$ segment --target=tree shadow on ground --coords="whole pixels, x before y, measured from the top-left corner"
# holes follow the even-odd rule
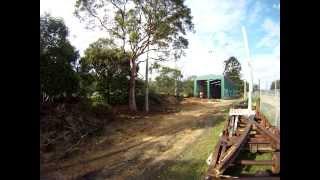
[[[92,179],[99,179],[102,174],[104,179],[115,174],[121,174],[122,171],[127,171],[128,166],[143,169],[145,169],[141,175],[129,177],[128,179],[155,179],[157,173],[161,173],[157,176],[167,176],[169,177],[164,179],[178,179],[176,177],[183,179],[182,177],[191,177],[188,179],[194,179],[194,169],[192,172],[192,167],[199,166],[199,163],[206,163],[205,160],[201,161],[193,160],[191,162],[175,160],[169,161],[164,161],[159,164],[155,164],[149,167],[136,167],[134,163],[141,163],[141,157],[143,156],[144,150],[149,148],[152,146],[157,145],[157,141],[151,142],[147,140],[147,141],[134,142],[126,144],[122,148],[97,156],[93,158],[83,159],[79,162],[74,163],[59,167],[59,169],[64,169],[73,168],[76,166],[81,166],[78,164],[90,164],[94,163],[99,165],[84,172],[79,172],[79,175],[87,180]],[[213,112],[206,112],[199,116],[193,114],[183,115],[179,115],[180,120],[173,124],[170,124],[170,128],[166,127],[161,130],[161,120],[151,122],[155,128],[160,127],[160,128],[155,131],[145,131],[139,132],[144,136],[151,136],[155,137],[166,136],[171,136],[185,130],[195,130],[199,129],[210,128],[222,123],[226,120],[226,112],[225,108],[230,107],[229,105],[211,110]],[[134,149],[134,151],[140,150],[140,154],[136,155],[132,158],[124,161],[119,157],[119,161],[114,162],[112,167],[105,168],[105,164],[103,162],[108,160],[111,156],[115,157],[123,153],[132,151]],[[189,165],[177,171],[168,169],[168,175],[161,175],[162,170],[157,169],[157,167],[163,167],[162,165],[167,163],[172,164],[177,164],[174,166],[182,167],[187,163]],[[154,159],[149,159],[144,160],[150,162]],[[129,123],[139,123],[138,121]],[[56,170],[52,169],[51,172]],[[99,163],[95,162],[99,161]]]
[[[157,136],[172,135],[178,133],[179,131],[183,131],[189,129],[193,130],[205,128],[212,127],[226,119],[225,116],[228,111],[230,106],[222,106],[218,109],[214,109],[210,112],[204,112],[200,115],[194,114],[183,115],[179,114],[180,115],[174,115],[170,116],[166,115],[158,117],[158,119],[149,119],[151,120],[143,119],[136,119],[128,120],[122,123],[127,123],[127,127],[129,126],[132,130],[134,127],[136,131],[141,133],[146,136]],[[145,127],[146,128],[158,129],[160,131],[148,131],[150,130],[145,131]],[[125,127],[118,126],[120,131],[125,132],[128,130],[123,128]],[[163,126],[167,119],[168,126]],[[169,122],[171,119],[176,122],[173,123]],[[176,120],[178,117],[179,121]],[[109,132],[112,133],[114,132]]]

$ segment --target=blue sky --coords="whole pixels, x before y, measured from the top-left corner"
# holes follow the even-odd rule
[[[242,34],[241,30],[241,26],[245,26],[247,32],[251,57],[251,63],[253,67],[253,71],[254,81],[257,82],[259,78],[263,87],[274,79],[280,78],[280,0],[222,0],[206,0],[196,1],[188,0],[187,2],[194,17],[194,21],[196,30],[196,34],[188,34],[190,46],[187,52],[187,57],[183,60],[182,67],[188,75],[194,74],[199,75],[211,73],[220,75],[223,71],[223,61],[231,56],[236,56],[241,63],[243,68],[242,74],[245,79],[249,79],[249,73]],[[192,63],[188,62],[195,61]]]
[[[185,77],[192,75],[219,74],[223,73],[223,61],[232,56],[236,56],[242,65],[242,74],[243,78],[248,79],[249,75],[241,29],[241,26],[245,26],[247,32],[253,70],[254,82],[261,80],[262,87],[268,86],[272,80],[280,78],[280,0],[187,0],[186,4],[191,8],[191,12],[194,18],[193,21],[195,25],[195,33],[188,33],[187,37],[189,40],[189,47],[186,51],[186,56],[181,59],[178,63],[166,63],[166,65],[177,67],[181,69]],[[106,32],[86,30],[77,18],[73,16],[75,0],[40,0],[40,15],[44,12],[48,12],[55,16],[63,18],[70,31],[70,42],[83,54],[84,49],[91,43],[101,37],[105,37]],[[141,73],[143,74],[144,68],[142,63]]]

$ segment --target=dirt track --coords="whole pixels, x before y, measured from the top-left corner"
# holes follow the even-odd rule
[[[62,179],[80,179],[84,180],[94,179],[98,180],[103,179],[150,179],[155,172],[161,170],[169,161],[172,162],[187,148],[192,148],[192,144],[206,131],[206,128],[214,125],[214,121],[208,121],[208,118],[214,118],[225,115],[227,108],[236,100],[223,100],[219,102],[208,102],[207,100],[191,99],[187,99],[178,107],[179,111],[166,114],[147,116],[130,119],[123,117],[123,119],[114,122],[107,127],[105,135],[99,139],[94,148],[90,149],[75,157],[65,162],[58,163],[60,168],[53,168],[49,166],[44,167],[43,173],[52,176],[58,176]]]

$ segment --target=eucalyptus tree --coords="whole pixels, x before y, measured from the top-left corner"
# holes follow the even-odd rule
[[[135,84],[137,76],[137,66],[141,60],[138,58],[149,52],[153,52],[156,59],[163,59],[173,53],[176,55],[181,55],[181,50],[187,48],[188,44],[188,41],[185,37],[187,31],[193,31],[194,27],[192,21],[191,10],[184,4],[184,0],[77,0],[75,10],[75,15],[80,18],[80,20],[87,23],[88,28],[99,28],[108,33],[107,35],[117,43],[121,47],[122,51],[129,53],[130,71],[129,96],[129,107],[132,112],[137,110],[135,98]]]

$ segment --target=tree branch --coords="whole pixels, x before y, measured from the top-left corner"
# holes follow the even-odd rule
[[[126,0],[123,8],[125,9],[122,9],[115,3],[111,0],[110,3],[120,11],[122,20],[124,23],[125,19],[125,13],[127,0]],[[123,45],[122,48],[125,53],[125,43],[126,45],[125,38],[125,30],[123,26],[121,26],[122,34]]]
[[[86,5],[85,7],[91,16],[92,16],[97,19],[98,19],[98,20],[103,28],[104,28],[108,31],[110,31],[110,29],[108,29],[99,16],[95,15]]]
[[[151,57],[149,58],[154,60],[161,61],[165,61],[167,59],[161,58],[155,58]]]
[[[143,62],[146,62],[144,61],[138,61],[137,64],[138,65]]]

